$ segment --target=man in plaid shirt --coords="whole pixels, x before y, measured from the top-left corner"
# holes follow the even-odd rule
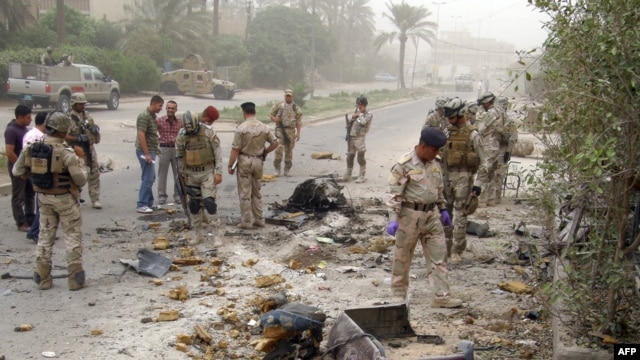
[[[177,104],[174,100],[169,100],[166,105],[166,115],[157,118],[156,121],[160,138],[160,152],[158,170],[158,193],[159,205],[165,205],[168,197],[166,190],[167,178],[169,166],[171,166],[172,172],[174,179],[177,173],[177,164],[175,146],[175,140],[182,125],[180,120],[176,118]],[[177,190],[177,186],[174,181],[174,189],[173,194],[174,202],[180,203],[180,198]]]

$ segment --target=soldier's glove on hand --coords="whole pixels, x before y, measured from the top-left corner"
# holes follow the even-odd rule
[[[89,127],[90,132],[95,135],[98,135],[100,131],[99,127],[96,125],[92,125],[94,126]]]
[[[474,186],[473,185],[472,190],[476,195],[476,196],[480,196],[481,192],[481,188],[478,186]]]
[[[505,152],[503,157],[504,163],[508,163],[510,161],[511,155],[510,157],[510,152]]]
[[[388,224],[387,229],[387,233],[390,235],[394,236],[398,229],[399,225],[397,221],[392,221]]]
[[[441,210],[440,209],[441,218],[441,222],[443,226],[451,226],[451,219],[449,214],[447,210],[445,209]]]
[[[78,142],[89,142],[89,141],[88,137],[84,134],[80,134],[76,136]]]

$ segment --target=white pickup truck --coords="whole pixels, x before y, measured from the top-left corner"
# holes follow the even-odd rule
[[[89,103],[106,103],[109,110],[115,110],[119,107],[120,91],[118,82],[105,75],[95,66],[78,64],[51,66],[11,63],[9,67],[9,77],[6,85],[7,89],[6,96],[17,100],[21,104],[28,106],[39,105],[44,108],[53,107],[60,111],[67,112],[70,108],[70,97],[72,93],[77,92],[84,93]]]

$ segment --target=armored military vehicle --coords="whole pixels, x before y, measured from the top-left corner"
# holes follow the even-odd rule
[[[215,78],[213,71],[208,70],[206,64],[200,55],[196,54],[189,54],[185,59],[183,65],[185,68],[173,71],[165,72],[162,75],[160,90],[166,94],[171,95],[184,94],[188,95],[205,94],[213,94],[216,99],[232,99],[238,90],[235,84],[228,81]]]

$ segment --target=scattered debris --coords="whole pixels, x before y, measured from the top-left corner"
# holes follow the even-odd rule
[[[22,324],[22,325],[15,327],[14,330],[16,332],[25,332],[30,331],[33,329],[33,325],[29,324]]]
[[[340,160],[341,158],[340,156],[332,152],[327,152],[312,153],[310,157],[313,159],[323,159]]]
[[[327,340],[327,349],[326,353],[331,353],[335,359],[350,359],[354,358],[359,359],[383,360],[386,359],[385,353],[383,348],[379,341],[374,337],[364,332],[345,312],[341,312],[331,328]]]
[[[510,292],[518,294],[532,294],[534,291],[534,289],[519,281],[515,280],[515,281],[504,282],[500,282],[498,285],[500,289]]]
[[[138,260],[132,260],[120,259],[120,262],[128,266],[125,271],[130,267],[134,268],[139,274],[148,275],[158,278],[162,277],[169,269],[171,265],[171,260],[159,254],[157,254],[145,248],[138,250],[137,254]]]
[[[95,330],[91,330],[91,335],[94,336],[101,335],[105,332],[101,329],[93,329]]]
[[[264,288],[268,287],[285,282],[285,280],[278,274],[271,274],[273,275],[269,275],[261,276],[256,278],[256,287],[260,288]]]
[[[287,207],[308,211],[316,211],[321,210],[325,211],[338,209],[339,207],[347,204],[346,199],[341,191],[344,188],[339,185],[332,176],[327,176],[309,179],[298,185],[288,200]]]
[[[160,311],[160,312],[158,316],[159,317],[153,318],[153,322],[168,321],[174,321],[178,319],[179,317],[179,311],[177,310],[166,310],[164,311]]]

